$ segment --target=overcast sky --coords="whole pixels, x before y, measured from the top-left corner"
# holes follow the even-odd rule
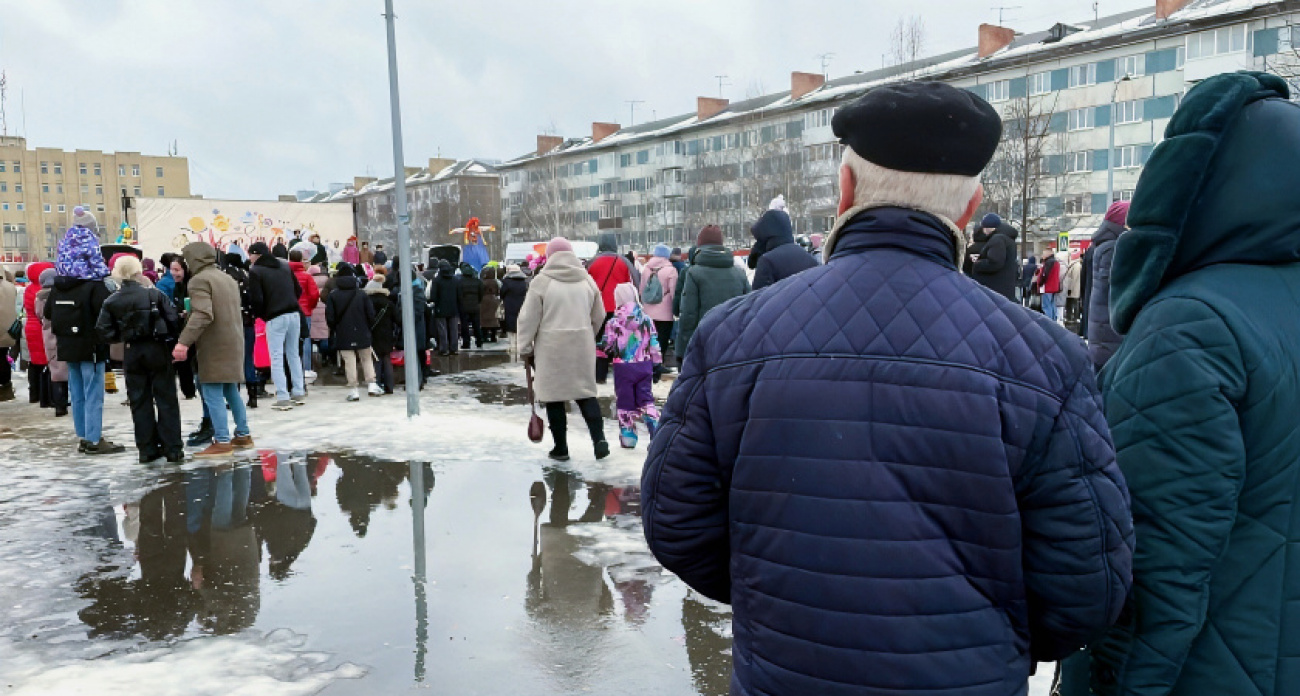
[[[0,68],[8,73],[8,133],[28,135],[29,145],[164,154],[172,139],[190,160],[192,191],[210,198],[265,199],[362,175],[389,176],[393,172],[382,0],[0,0]],[[534,148],[536,134],[553,130],[564,136],[588,135],[592,121],[630,122],[628,100],[639,100],[637,122],[694,111],[695,96],[719,94],[717,75],[728,75],[721,94],[733,100],[788,89],[790,71],[820,72],[820,53],[832,52],[831,78],[880,67],[889,31],[910,7],[924,10],[927,55],[974,45],[979,22],[997,22],[996,4],[1021,6],[1006,12],[1006,24],[1023,32],[1093,17],[1092,0],[929,0],[925,2],[726,0],[493,1],[395,0],[407,166],[425,165],[432,156],[510,158]],[[1102,0],[1102,15],[1153,5],[1155,0]]]

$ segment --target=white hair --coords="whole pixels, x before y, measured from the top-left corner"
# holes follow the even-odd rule
[[[974,197],[980,185],[979,176],[969,177],[960,175],[907,172],[886,168],[868,161],[846,146],[842,162],[852,171],[855,181],[853,208],[894,206],[914,209],[940,216],[950,221],[956,221],[962,217],[970,200]]]
[[[115,264],[111,274],[114,279],[119,280],[138,280],[142,275],[142,264],[140,260],[133,255],[128,254],[118,259]]]

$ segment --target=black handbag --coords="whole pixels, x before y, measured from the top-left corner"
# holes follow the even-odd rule
[[[23,331],[23,323],[21,319],[15,319],[13,323],[7,328],[7,333],[9,337],[15,341],[18,341],[22,335]]]

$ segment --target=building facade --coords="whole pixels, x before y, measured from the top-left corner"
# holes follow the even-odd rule
[[[92,211],[100,225],[100,239],[113,240],[123,220],[123,197],[191,197],[188,162],[184,157],[142,155],[134,152],[107,153],[89,150],[64,151],[56,148],[28,148],[25,138],[4,136],[0,141],[0,261],[19,264],[54,257],[58,240],[70,224],[74,207],[81,205]]]
[[[1066,231],[1084,235],[1097,226],[1110,201],[1130,198],[1143,166],[1189,86],[1211,75],[1243,69],[1277,72],[1296,84],[1300,27],[1291,42],[1293,25],[1300,24],[1300,3],[1241,0],[1154,0],[1150,8],[1027,34],[986,24],[978,28],[978,46],[891,68],[825,82],[820,75],[793,73],[790,91],[736,103],[700,97],[696,112],[633,127],[596,123],[587,138],[538,137],[536,150],[501,165],[501,218],[511,241],[538,241],[557,234],[586,239],[605,231],[618,232],[621,241],[643,251],[657,243],[688,247],[703,224],[720,224],[732,245],[748,245],[748,229],[777,194],[783,194],[798,233],[826,232],[833,223],[836,209],[836,175],[842,150],[829,126],[834,109],[883,84],[920,79],[943,81],[985,97],[1005,119],[1003,144],[984,176],[987,211],[997,211],[1028,230],[1030,239],[1041,249]]]
[[[505,249],[505,241],[500,231],[500,180],[494,164],[482,160],[468,159],[457,160],[432,158],[426,168],[408,168],[405,185],[412,243],[415,248],[461,242],[449,231],[464,226],[470,217],[478,217],[482,226],[494,226],[499,231],[486,233],[485,241],[493,258],[502,259]],[[381,243],[389,251],[398,248],[394,178],[378,179],[358,177],[352,185],[327,194],[320,194],[308,200],[315,202],[352,200],[357,239],[370,242],[372,248]]]

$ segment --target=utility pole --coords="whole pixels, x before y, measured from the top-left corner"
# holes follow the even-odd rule
[[[406,194],[398,74],[395,44],[395,17],[393,9],[393,0],[385,0],[389,76],[394,166],[395,170],[394,181],[398,231],[397,257],[399,264],[401,288],[400,296],[403,326],[415,327],[412,268],[413,261]],[[405,385],[408,419],[420,414],[418,390],[421,378],[415,332],[408,330],[403,332],[403,345],[405,356]]]
[[[635,109],[637,105],[645,103],[643,100],[626,100],[625,103],[629,104],[630,108],[630,125],[635,125]]]

